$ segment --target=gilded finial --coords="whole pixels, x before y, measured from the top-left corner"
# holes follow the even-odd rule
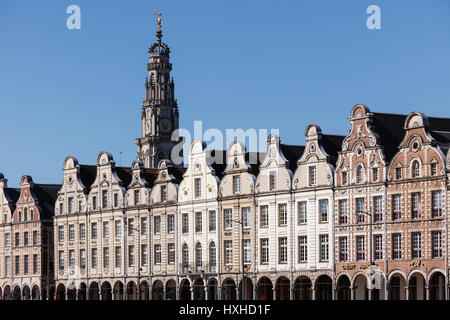
[[[158,17],[156,23],[157,21],[158,26],[158,30],[161,29],[162,21],[162,17],[161,19],[162,13],[157,11],[159,10],[157,8],[156,11],[153,15],[157,16]]]

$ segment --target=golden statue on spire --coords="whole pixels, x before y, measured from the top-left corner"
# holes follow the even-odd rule
[[[161,19],[162,13],[157,11],[159,10],[157,9],[156,8],[156,13],[153,14],[158,17],[156,23],[157,21],[158,27],[158,29],[161,29],[162,21],[162,17]]]

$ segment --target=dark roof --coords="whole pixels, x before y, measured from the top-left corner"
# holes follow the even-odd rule
[[[89,190],[91,186],[95,180],[97,172],[97,166],[93,165],[80,165],[80,178],[84,186],[85,187]]]
[[[217,164],[215,160],[213,163],[211,163],[212,168],[215,170],[215,175],[220,179],[223,177],[225,168],[226,168],[226,164],[227,154],[226,150],[210,150],[210,155],[206,157],[214,157],[219,153],[221,153],[222,157],[219,162],[222,162]]]
[[[386,161],[390,161],[397,152],[400,144],[403,139],[405,134],[404,129],[404,125],[407,115],[398,114],[380,113],[373,112],[373,129],[378,135],[380,139],[380,145],[382,146],[386,160]]]
[[[54,217],[54,208],[57,197],[58,191],[61,189],[62,185],[58,184],[34,184],[32,190],[36,197],[39,203],[39,207],[42,209],[41,216],[40,214],[41,219],[46,219]]]
[[[428,117],[429,123],[428,128],[432,136],[438,143],[440,145],[444,152],[446,152],[450,146],[450,118],[442,118]]]
[[[20,196],[20,188],[3,188],[4,192],[10,199],[14,204],[16,203]]]
[[[154,185],[154,183],[158,175],[159,170],[157,169],[155,169],[145,168],[143,171],[142,177],[145,178],[145,179],[149,185],[149,187],[153,187]]]
[[[177,183],[179,183],[183,180],[183,176],[185,172],[188,169],[185,167],[181,167],[173,166],[168,168],[168,172],[174,176],[177,181]]]
[[[251,172],[256,176],[258,175],[260,170],[260,166],[266,155],[266,153],[264,152],[246,152],[245,157],[245,159],[249,164],[251,168]]]
[[[115,170],[120,180],[122,180],[123,184],[123,187],[126,187],[131,183],[132,179],[132,169],[129,167],[116,167],[112,169]]]
[[[295,171],[297,164],[297,162],[304,152],[305,146],[293,145],[280,144],[280,148],[282,152],[285,157],[289,162],[288,168],[293,172]]]
[[[322,134],[322,140],[321,138],[322,145],[326,153],[331,157],[330,161],[334,166],[337,161],[338,155],[338,153],[342,147],[342,143],[345,137],[346,136],[334,135],[330,135]]]

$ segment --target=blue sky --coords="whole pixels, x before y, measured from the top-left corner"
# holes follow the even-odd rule
[[[406,113],[419,110],[431,116],[450,117],[450,1],[313,0],[283,1],[187,1],[183,0],[159,1],[44,0],[40,1],[2,0],[0,7],[0,170],[9,180],[9,186],[18,186],[21,175],[30,174],[36,183],[61,183],[63,161],[67,155],[76,156],[80,162],[94,164],[100,151],[110,151],[119,165],[130,165],[136,156],[135,138],[140,135],[140,116],[148,56],[147,50],[155,38],[155,18],[153,14],[158,7],[163,13],[164,41],[171,47],[176,96],[180,107],[180,126],[192,130],[194,120],[203,120],[203,128],[257,128],[279,128],[282,142],[290,144],[304,144],[304,128],[310,123],[318,123],[326,133],[345,134],[349,127],[348,118],[351,107],[360,102],[379,112]],[[66,25],[66,9],[71,3],[81,7],[81,30],[67,30]],[[381,9],[381,30],[369,30],[366,26],[366,7],[376,3]]]

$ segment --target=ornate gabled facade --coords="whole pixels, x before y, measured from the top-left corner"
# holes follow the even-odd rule
[[[330,249],[333,237],[334,188],[334,165],[336,161],[338,151],[343,141],[344,136],[328,135],[323,134],[319,126],[311,124],[307,127],[305,132],[306,142],[305,151],[297,162],[297,168],[294,174],[292,190],[293,214],[292,221],[293,237],[292,241],[297,249],[291,253],[294,266],[294,291],[298,295],[297,299],[306,299],[319,298],[326,295],[327,279],[333,279],[334,272],[333,268],[334,250]]]

